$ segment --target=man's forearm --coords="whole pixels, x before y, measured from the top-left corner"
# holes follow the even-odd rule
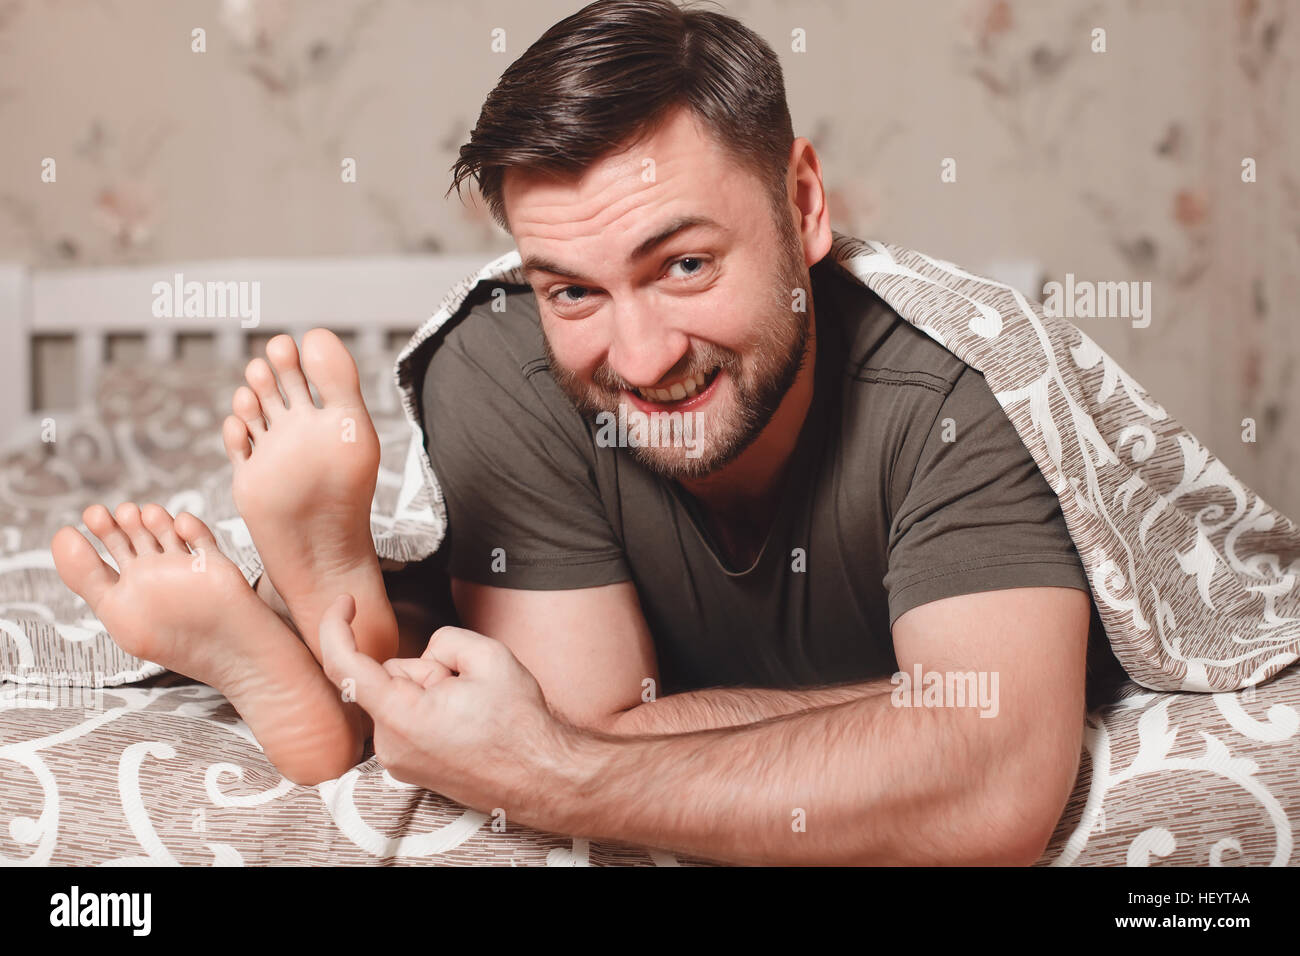
[[[1022,769],[993,721],[981,720],[974,709],[895,708],[887,695],[873,695],[845,703],[808,710],[752,725],[644,738],[573,729],[561,779],[537,795],[540,804],[529,808],[527,822],[536,827],[592,838],[638,843],[725,862],[757,864],[976,864],[1026,862],[1026,834],[1009,824]]]
[[[680,734],[701,730],[744,725],[809,709],[834,705],[881,693],[888,693],[894,688],[890,678],[882,677],[871,681],[807,689],[713,688],[670,695],[637,706],[620,714],[605,730],[615,735],[641,735]]]

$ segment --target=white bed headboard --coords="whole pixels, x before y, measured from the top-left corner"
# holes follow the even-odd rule
[[[104,361],[107,337],[124,334],[143,335],[149,356],[162,361],[175,355],[177,338],[188,334],[212,335],[218,357],[237,359],[248,354],[248,338],[282,330],[297,336],[316,325],[356,334],[356,347],[363,352],[383,348],[389,332],[414,329],[430,316],[453,285],[491,260],[492,254],[456,256],[325,259],[257,259],[153,264],[149,266],[35,270],[0,263],[0,419],[8,429],[42,411],[34,407],[32,374],[34,342],[42,336],[72,336],[76,343],[76,393],[78,405],[91,399]],[[261,316],[256,327],[244,328],[238,315],[155,317],[155,283],[174,285],[178,273],[185,284],[257,283]]]

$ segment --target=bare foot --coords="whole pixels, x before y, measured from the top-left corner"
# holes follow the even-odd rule
[[[318,632],[322,614],[340,595],[351,594],[357,602],[356,630],[358,647],[381,663],[398,652],[397,626],[385,589],[370,531],[370,510],[377,479],[380,445],[360,392],[357,367],[341,341],[328,330],[316,329],[304,335],[301,362],[293,338],[280,334],[267,343],[267,361],[257,357],[246,367],[246,385],[237,389],[232,402],[233,413],[223,424],[223,439],[233,466],[232,492],[235,504],[248,527],[268,575],[317,661],[321,660]],[[309,379],[321,398],[322,408],[315,405],[309,391]]]
[[[230,700],[276,767],[293,782],[311,784],[338,776],[359,761],[363,739],[339,696],[297,636],[254,593],[237,567],[221,553],[206,524],[186,512],[174,519],[159,505],[121,504],[113,515],[102,505],[91,506],[82,515],[88,529],[103,542],[119,568],[115,572],[77,530],[67,525],[56,533],[51,546],[57,570],[66,585],[84,599],[118,645],[131,654],[216,688]]]

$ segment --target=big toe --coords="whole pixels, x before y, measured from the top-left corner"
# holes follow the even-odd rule
[[[357,367],[343,342],[333,333],[327,329],[317,328],[306,333],[303,338],[301,354],[302,366],[311,382],[316,388],[324,405],[362,405]]]
[[[71,526],[65,526],[58,531],[51,542],[51,549],[57,571],[64,584],[84,599],[94,609],[108,589],[117,581],[118,574],[101,559],[95,549],[86,538]]]

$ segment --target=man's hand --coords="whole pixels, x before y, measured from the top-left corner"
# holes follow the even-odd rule
[[[457,626],[436,630],[420,659],[393,658],[381,665],[357,650],[350,623],[356,607],[346,595],[334,603],[321,621],[320,633],[325,673],[373,717],[375,755],[393,777],[445,795],[466,806],[486,812],[500,807],[522,823],[533,815],[524,801],[548,780],[575,729],[552,717],[538,683],[503,643]]]
[[[658,697],[659,676],[654,644],[633,584],[628,581],[595,587],[566,590],[536,591],[496,587],[453,578],[450,586],[460,624],[504,644],[540,683],[551,711],[572,726],[603,731],[623,712],[642,703],[647,678]]]

